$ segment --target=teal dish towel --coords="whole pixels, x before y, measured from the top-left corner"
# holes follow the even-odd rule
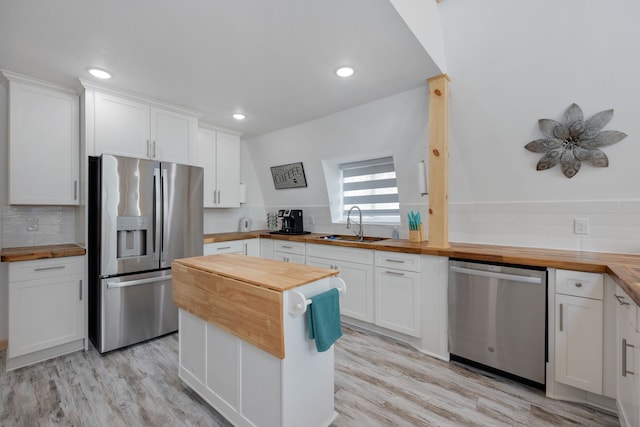
[[[333,343],[342,336],[342,332],[340,318],[339,295],[338,289],[334,288],[330,290],[310,298],[312,302],[307,308],[307,321],[309,329],[309,338],[315,340],[317,352],[323,352],[329,349]]]

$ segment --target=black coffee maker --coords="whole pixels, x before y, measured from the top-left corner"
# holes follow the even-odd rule
[[[303,224],[303,215],[302,210],[298,209],[290,209],[286,210],[278,210],[278,217],[281,218],[281,229],[278,231],[282,234],[305,234]]]

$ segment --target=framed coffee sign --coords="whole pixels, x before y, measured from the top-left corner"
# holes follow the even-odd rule
[[[307,187],[306,179],[302,162],[295,163],[278,166],[274,166],[270,168],[276,190],[277,189],[296,188],[301,187]]]

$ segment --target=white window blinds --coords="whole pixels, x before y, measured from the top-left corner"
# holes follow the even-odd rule
[[[342,172],[342,183],[344,218],[352,206],[358,206],[362,211],[363,217],[371,221],[379,220],[386,221],[400,221],[398,191],[394,166],[392,157],[381,158],[340,164]]]

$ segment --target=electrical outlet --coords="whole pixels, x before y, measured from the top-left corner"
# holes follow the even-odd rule
[[[584,218],[578,218],[574,219],[574,234],[578,234],[587,235],[589,232],[589,220]]]
[[[27,217],[26,220],[26,230],[29,231],[38,231],[39,229],[39,221],[38,217]]]

